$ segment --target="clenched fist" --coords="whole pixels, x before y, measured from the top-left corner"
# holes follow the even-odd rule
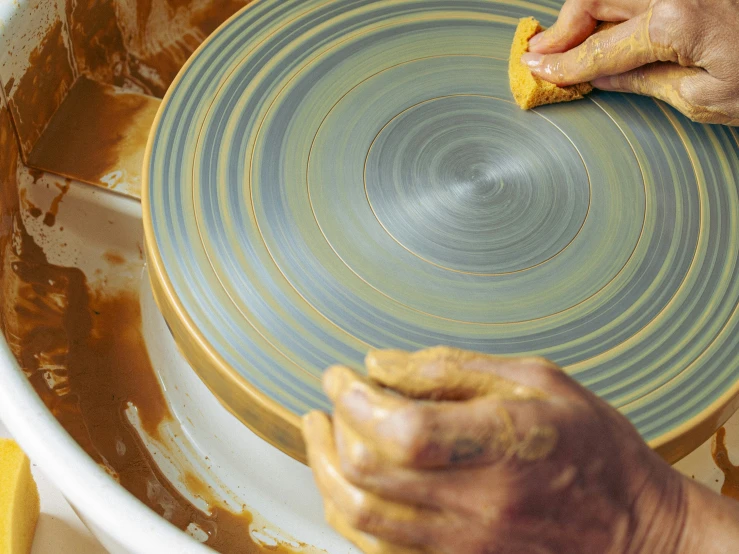
[[[739,125],[739,3],[735,0],[567,0],[555,25],[532,39],[523,60],[537,76],[561,86],[591,81],[596,88],[654,96],[669,103],[690,118],[700,122]],[[593,34],[597,21],[622,22],[613,28]]]
[[[553,364],[540,358],[501,358],[439,347],[413,354],[397,351],[373,352],[367,357],[368,380],[341,366],[330,369],[325,376],[325,390],[335,405],[333,418],[315,411],[303,420],[310,464],[325,500],[326,517],[334,527],[368,553],[540,554],[545,553],[675,554],[702,552],[739,552],[739,507],[682,477],[647,447],[631,424],[614,409],[575,382]]]

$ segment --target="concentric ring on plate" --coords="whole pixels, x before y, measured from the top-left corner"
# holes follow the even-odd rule
[[[163,104],[149,143],[144,201],[147,247],[156,298],[184,354],[221,401],[265,439],[302,460],[299,416],[311,408],[329,409],[318,378],[325,367],[338,361],[359,369],[366,350],[372,347],[418,348],[439,344],[510,355],[537,352],[565,365],[571,374],[626,413],[648,441],[674,460],[704,439],[735,405],[737,373],[739,276],[736,270],[739,209],[734,131],[695,125],[649,99],[600,94],[587,101],[522,113],[509,100],[506,56],[517,18],[529,14],[532,4],[472,0],[326,1],[261,1],[237,15],[201,47],[184,69]],[[556,13],[543,2],[536,17],[550,23]]]
[[[578,153],[567,150],[568,138],[543,118],[527,129],[502,115],[518,109],[503,100],[491,97],[461,95],[429,99],[404,110],[387,123],[373,141],[365,159],[364,188],[372,212],[386,231],[404,248],[427,262],[452,271],[488,276],[525,270],[548,261],[569,246],[583,227],[590,203],[590,185],[587,171]],[[546,145],[563,141],[562,151],[553,151]]]

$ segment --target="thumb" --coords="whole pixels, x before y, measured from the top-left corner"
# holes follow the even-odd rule
[[[569,2],[564,5],[556,22],[552,27],[536,35],[529,42],[529,51],[545,54],[563,52],[579,45],[591,35],[596,27],[597,21],[588,12],[581,9],[573,2]]]
[[[367,355],[366,364],[369,375],[372,380],[407,397],[416,399],[453,401],[470,399],[482,396],[493,396],[500,400],[540,399],[558,391],[557,383],[563,374],[554,364],[540,358],[519,358],[495,356],[445,347],[436,347],[413,353],[397,350],[372,351]]]
[[[722,90],[722,83],[703,69],[695,67],[684,67],[674,63],[655,63],[627,72],[594,80],[593,86],[602,90],[632,93],[653,97],[668,103],[689,118],[697,122],[735,125],[738,122],[718,109],[706,107],[717,103],[713,97]]]

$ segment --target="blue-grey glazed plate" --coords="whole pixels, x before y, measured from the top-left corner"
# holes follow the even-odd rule
[[[235,16],[207,41],[186,65],[162,104],[146,155],[144,203],[147,250],[156,298],[185,356],[219,399],[257,433],[299,460],[304,456],[298,418],[311,409],[331,409],[319,383],[323,369],[338,362],[360,370],[368,348],[418,349],[440,344],[505,355],[537,353],[560,363],[570,374],[625,413],[649,442],[669,459],[677,459],[710,435],[736,409],[739,339],[737,308],[739,215],[737,137],[733,129],[696,125],[652,99],[597,93],[582,101],[523,112],[513,103],[507,76],[508,52],[518,18],[532,15],[547,25],[554,21],[560,3],[483,0],[259,0]]]

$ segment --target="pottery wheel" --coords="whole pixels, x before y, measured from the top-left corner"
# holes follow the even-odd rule
[[[504,355],[538,353],[563,365],[571,375],[624,412],[651,443],[673,459],[703,440],[728,416],[737,391],[739,342],[737,247],[739,217],[737,137],[732,129],[694,125],[666,106],[648,98],[598,93],[583,101],[523,112],[514,105],[507,83],[507,57],[517,18],[533,15],[549,26],[555,19],[560,3],[483,0],[262,0],[243,10],[210,38],[186,65],[164,102],[150,140],[146,164],[145,216],[147,247],[156,298],[184,355],[219,399],[258,434],[296,458],[303,455],[298,418],[310,409],[331,409],[319,382],[325,367],[339,362],[360,370],[368,348],[418,349],[439,344]]]

